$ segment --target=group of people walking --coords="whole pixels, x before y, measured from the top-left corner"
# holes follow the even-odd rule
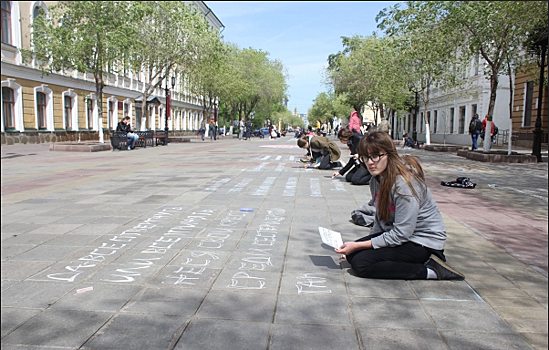
[[[250,120],[244,121],[244,118],[241,118],[238,124],[239,131],[238,134],[238,139],[242,141],[243,140],[251,140],[252,126],[252,124]]]
[[[447,236],[444,223],[438,208],[426,184],[423,170],[417,157],[407,155],[402,157],[398,154],[393,140],[387,132],[380,130],[372,130],[363,135],[359,125],[350,122],[354,119],[352,114],[348,126],[339,130],[338,135],[340,142],[347,145],[350,153],[349,160],[344,167],[340,160],[341,152],[337,144],[324,136],[312,135],[303,135],[297,141],[297,146],[308,151],[304,159],[306,168],[313,167],[322,170],[326,170],[341,167],[339,171],[333,173],[332,178],[345,175],[345,180],[355,185],[369,185],[372,200],[368,204],[373,213],[372,227],[369,234],[354,241],[346,241],[334,251],[348,261],[357,276],[365,278],[411,280],[435,279],[440,280],[463,280],[465,276],[445,263],[444,248]]]
[[[477,113],[475,113],[469,125],[469,134],[471,135],[472,143],[472,151],[478,150],[478,141],[479,137],[485,142],[489,142],[485,140],[486,136],[486,131],[488,122],[491,122],[490,140],[489,149],[491,150],[493,146],[494,139],[498,132],[498,128],[488,115],[481,121]]]

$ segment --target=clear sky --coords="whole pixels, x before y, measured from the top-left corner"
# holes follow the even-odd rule
[[[309,1],[301,2],[243,1],[239,2],[227,1],[206,1],[205,3],[215,14],[225,27],[222,33],[225,42],[235,43],[240,48],[252,48],[268,52],[270,60],[279,59],[288,71],[288,93],[289,97],[288,108],[293,112],[296,107],[299,113],[307,113],[319,93],[328,91],[328,87],[323,82],[323,72],[327,65],[328,55],[337,53],[343,49],[341,37],[357,35],[367,36],[378,30],[375,17],[384,8],[392,6],[398,2],[370,1]]]

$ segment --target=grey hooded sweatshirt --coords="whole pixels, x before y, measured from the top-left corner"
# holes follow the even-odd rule
[[[374,249],[397,246],[407,242],[412,242],[436,250],[443,250],[446,239],[446,229],[438,208],[429,190],[425,184],[412,179],[413,187],[419,195],[419,201],[413,196],[413,192],[400,174],[391,192],[392,203],[391,210],[391,222],[384,222],[379,220],[379,212],[376,211],[375,219],[370,234],[382,234],[371,239],[372,245]],[[370,183],[371,195],[375,206],[377,207],[379,189],[381,178],[373,177]]]

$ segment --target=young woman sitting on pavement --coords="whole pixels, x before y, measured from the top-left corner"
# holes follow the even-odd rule
[[[423,170],[416,157],[400,157],[390,136],[385,132],[373,131],[362,137],[358,148],[361,165],[368,168],[373,177],[370,182],[370,191],[376,207],[376,212],[373,226],[369,235],[353,242],[345,242],[339,249],[335,249],[336,253],[344,255],[358,277],[381,279],[413,280],[417,279],[464,280],[463,275],[445,264],[444,247],[446,240],[446,229],[439,210],[426,185]]]
[[[350,153],[350,159],[344,167],[338,171],[333,173],[332,178],[333,178],[347,174],[345,177],[346,181],[352,183],[352,185],[368,185],[372,177],[367,168],[360,166],[358,159],[358,145],[362,136],[361,134],[355,133],[345,128],[340,130],[338,133],[338,137],[341,143],[345,144],[349,147]]]
[[[326,170],[342,166],[342,164],[339,160],[341,156],[341,151],[334,141],[322,136],[303,136],[297,140],[298,147],[307,150],[311,157],[311,164],[306,164],[304,168],[313,167],[323,170]]]

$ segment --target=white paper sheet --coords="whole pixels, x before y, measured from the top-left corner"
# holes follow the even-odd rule
[[[320,227],[318,229],[323,243],[324,243],[334,248],[340,248],[343,244],[342,240],[341,235],[340,233],[326,228]]]

